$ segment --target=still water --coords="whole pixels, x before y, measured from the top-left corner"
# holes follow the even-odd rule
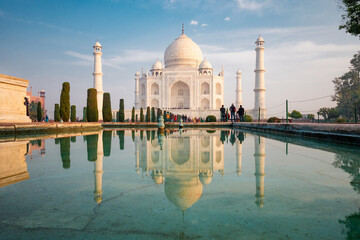
[[[126,131],[105,131],[94,134],[52,139],[10,141],[0,142],[0,239],[359,239],[360,233],[360,151],[355,147],[268,135],[258,135],[249,132],[210,130],[189,130],[181,132],[171,132],[161,135],[154,131]]]

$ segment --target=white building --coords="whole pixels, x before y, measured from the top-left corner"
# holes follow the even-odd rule
[[[185,114],[194,117],[205,117],[210,114],[219,117],[220,113],[219,110],[224,101],[224,73],[223,69],[218,75],[214,74],[212,65],[203,57],[200,47],[183,33],[167,47],[164,56],[165,66],[158,60],[153,64],[151,70],[141,73],[137,72],[135,75],[135,109],[138,110],[142,107],[144,110],[148,106],[170,111],[177,114]]]

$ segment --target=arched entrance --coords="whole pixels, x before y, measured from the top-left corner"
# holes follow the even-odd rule
[[[171,96],[171,105],[170,103],[171,108],[180,109],[189,109],[190,107],[190,90],[189,86],[185,83],[181,81],[177,81],[171,88],[171,92],[170,90]]]

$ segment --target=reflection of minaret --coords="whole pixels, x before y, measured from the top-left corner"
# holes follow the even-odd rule
[[[101,203],[102,199],[102,185],[103,165],[103,149],[102,136],[103,132],[99,133],[97,149],[97,159],[94,163],[94,172],[95,184],[94,199],[97,204]]]
[[[138,174],[140,173],[139,158],[139,137],[137,136],[135,136],[135,151],[136,167],[135,165],[136,169],[136,173]]]
[[[264,204],[264,187],[265,167],[265,138],[256,136],[254,137],[255,141],[255,155],[254,153],[255,161],[255,166],[256,186],[256,205],[260,208],[262,208]]]
[[[236,146],[236,150],[237,166],[237,174],[240,175],[241,175],[241,170],[242,154],[242,145],[239,141],[239,143],[235,143],[237,144]]]

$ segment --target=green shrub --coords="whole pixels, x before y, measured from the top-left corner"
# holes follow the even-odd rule
[[[60,99],[60,115],[61,119],[65,122],[68,122],[70,117],[70,86],[69,82],[64,82],[62,86],[61,94]]]
[[[250,115],[246,115],[245,120],[245,122],[252,122],[253,120],[251,116]]]
[[[58,103],[55,103],[54,117],[54,121],[56,122],[60,122],[60,108]]]
[[[41,122],[42,118],[42,115],[41,102],[38,102],[37,107],[37,121],[40,122]]]
[[[346,119],[341,117],[340,117],[336,119],[336,123],[345,123],[346,121]]]
[[[87,118],[88,122],[97,122],[98,120],[98,115],[97,96],[97,90],[93,88],[89,88],[87,92]]]
[[[216,122],[216,117],[213,115],[208,115],[206,118],[206,122]]]
[[[140,111],[140,122],[144,122],[144,118],[143,109],[141,106]]]
[[[153,106],[151,109],[151,122],[158,122],[156,120],[155,109]]]
[[[120,99],[119,107],[118,118],[118,122],[124,122],[125,118],[124,111],[124,99]]]
[[[135,107],[133,107],[132,110],[131,121],[134,122],[135,122]]]
[[[83,107],[83,122],[87,122],[87,107]]]
[[[146,122],[150,122],[151,121],[150,108],[151,107],[147,107],[146,116]]]
[[[111,104],[110,93],[104,93],[103,98],[103,121],[106,122],[110,122],[112,121]]]
[[[276,117],[270,117],[267,121],[268,123],[272,123],[280,121],[280,119]]]
[[[70,116],[71,122],[76,122],[76,106],[75,105],[71,105],[71,118]]]

